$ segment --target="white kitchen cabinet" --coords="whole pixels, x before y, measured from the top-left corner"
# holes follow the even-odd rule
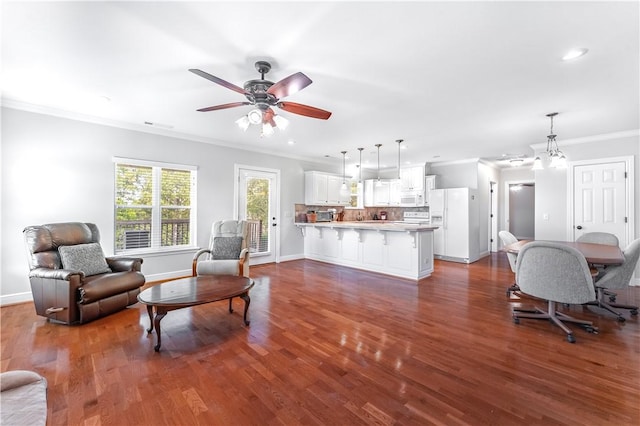
[[[349,192],[342,192],[341,187],[344,179],[340,176],[314,171],[309,171],[305,173],[305,205],[327,205],[331,206],[340,205],[348,205],[350,202],[350,196]]]
[[[379,207],[400,206],[400,182],[396,179],[381,179],[379,183],[377,179],[370,179],[365,180],[364,193],[364,203],[365,207]]]
[[[425,187],[425,165],[416,165],[414,166],[407,166],[401,167],[399,171],[400,179],[400,190],[403,192],[408,192],[412,191],[419,192],[423,192]]]
[[[297,224],[304,236],[304,250],[306,258],[410,279],[418,281],[431,275],[434,269],[433,252],[433,227],[413,225],[381,225],[341,222],[329,223],[303,223]]]

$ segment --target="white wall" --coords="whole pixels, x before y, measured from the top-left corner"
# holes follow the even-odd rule
[[[236,163],[281,170],[281,237],[280,254],[283,259],[301,257],[303,253],[303,242],[300,232],[293,224],[294,203],[304,203],[304,170],[316,169],[329,171],[326,165],[306,163],[291,159],[181,139],[78,121],[7,108],[2,108],[2,157],[2,197],[0,221],[0,254],[0,302],[9,303],[13,301],[28,300],[31,296],[28,278],[28,266],[22,231],[28,225],[70,221],[93,222],[100,228],[102,248],[108,256],[114,253],[113,203],[114,183],[112,158],[115,156],[194,165],[198,166],[197,245],[207,246],[210,225],[213,221],[233,217],[234,167]],[[190,270],[192,252],[144,256],[143,272],[152,279]]]

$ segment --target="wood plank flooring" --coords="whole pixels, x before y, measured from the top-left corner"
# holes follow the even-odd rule
[[[547,321],[523,320],[516,326],[510,316],[514,305],[534,305],[535,299],[508,299],[504,292],[514,279],[503,252],[468,265],[436,261],[435,274],[419,283],[306,260],[250,268],[257,285],[251,290],[250,327],[242,325],[242,300],[234,300],[235,313],[229,315],[226,301],[170,312],[162,321],[162,350],[154,353],[155,335],[147,335],[148,317],[144,306],[137,304],[121,312],[81,326],[56,325],[36,316],[31,303],[0,308],[1,332],[1,370],[28,369],[42,374],[48,381],[48,425],[352,425],[363,424],[390,425],[640,425],[640,320],[625,313],[625,324],[595,307],[572,306],[568,310],[572,315],[593,320],[601,331],[596,336],[572,325],[578,343],[568,344],[562,331]],[[618,301],[640,304],[640,287],[619,292]]]

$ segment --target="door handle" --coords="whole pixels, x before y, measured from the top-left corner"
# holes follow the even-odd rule
[[[583,229],[581,225],[578,225],[576,228],[579,230]]]

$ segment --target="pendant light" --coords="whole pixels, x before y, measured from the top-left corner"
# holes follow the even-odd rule
[[[361,187],[362,185],[362,152],[364,149],[362,146],[361,148],[357,148],[359,152],[359,175],[358,186]]]
[[[556,139],[557,135],[553,131],[553,118],[559,113],[554,112],[545,115],[550,118],[550,133],[547,137],[547,145],[546,152],[550,160],[550,167],[555,168],[567,168],[567,162],[565,154],[559,149]],[[543,168],[541,157],[537,156],[534,160],[532,170],[542,170]]]
[[[343,195],[347,194],[346,174],[346,155],[347,151],[341,151],[343,158],[343,180],[340,191]]]
[[[400,180],[401,178],[400,173],[401,161],[400,156],[401,158],[401,144],[403,141],[403,139],[398,139],[396,141],[398,145],[398,164],[397,179]]]
[[[380,147],[383,145],[378,143],[374,145],[377,147],[377,177],[376,186],[378,187],[382,186],[382,183],[380,179]]]

